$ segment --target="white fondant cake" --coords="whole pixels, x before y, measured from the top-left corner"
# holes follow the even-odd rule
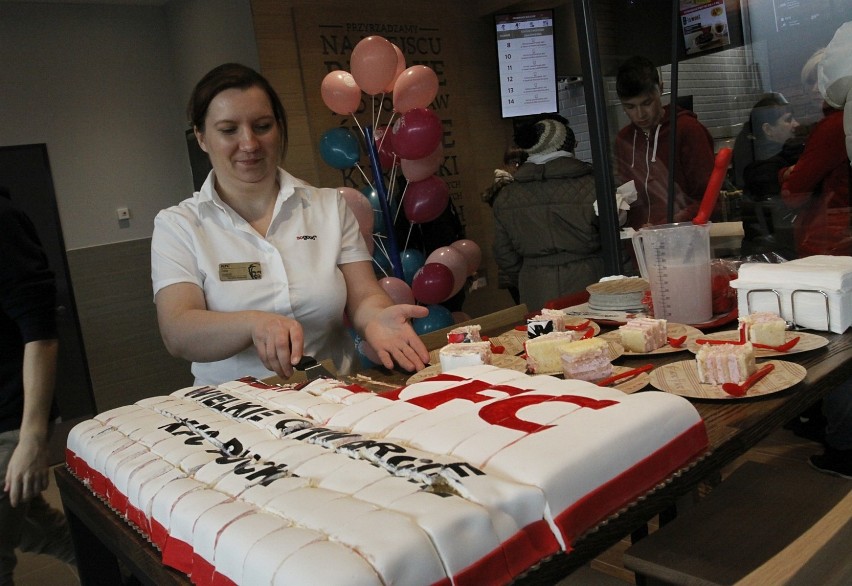
[[[281,389],[248,378],[216,387],[193,387],[108,412],[74,427],[67,438],[67,467],[162,551],[163,563],[191,575],[194,584],[323,583],[372,584],[464,584],[507,583],[559,550],[569,550],[577,538],[704,452],[708,444],[703,422],[687,399],[656,391],[630,395],[589,384],[480,365],[462,368],[380,395],[329,378]],[[311,417],[322,404],[336,407],[331,417]]]

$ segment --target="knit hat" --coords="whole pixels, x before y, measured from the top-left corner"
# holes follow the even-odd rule
[[[552,115],[546,118],[539,119],[533,123],[523,125],[516,129],[514,137],[515,144],[526,151],[530,156],[546,154],[561,150],[573,150],[574,136],[568,125],[568,121],[563,117],[556,115]]]

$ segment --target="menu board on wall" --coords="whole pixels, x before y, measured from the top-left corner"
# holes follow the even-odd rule
[[[680,0],[680,15],[684,42],[687,55],[693,55],[720,48],[731,44],[731,39],[727,14],[724,0]]]
[[[553,19],[553,10],[496,15],[495,19],[497,48],[500,82],[502,114],[504,118],[554,112],[558,112]]]

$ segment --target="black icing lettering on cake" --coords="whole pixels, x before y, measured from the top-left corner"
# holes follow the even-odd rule
[[[532,339],[548,333],[552,333],[554,330],[554,324],[552,320],[534,320],[532,319],[527,321],[527,335],[528,339]]]

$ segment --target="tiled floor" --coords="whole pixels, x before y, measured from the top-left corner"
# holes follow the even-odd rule
[[[780,429],[750,451],[724,472],[729,473],[743,461],[750,460],[781,465],[801,467],[804,473],[816,473],[807,465],[807,456],[820,451],[820,446],[810,441],[798,438],[788,431]],[[629,545],[629,540],[624,540],[592,562],[560,582],[557,586],[622,586],[635,583],[632,573],[624,569],[621,563],[621,554]],[[27,554],[21,554],[15,574],[15,582],[17,586],[79,586],[79,581],[73,570],[66,565],[46,556]],[[45,495],[48,501],[56,506],[61,507],[58,491],[51,476],[51,485]]]

